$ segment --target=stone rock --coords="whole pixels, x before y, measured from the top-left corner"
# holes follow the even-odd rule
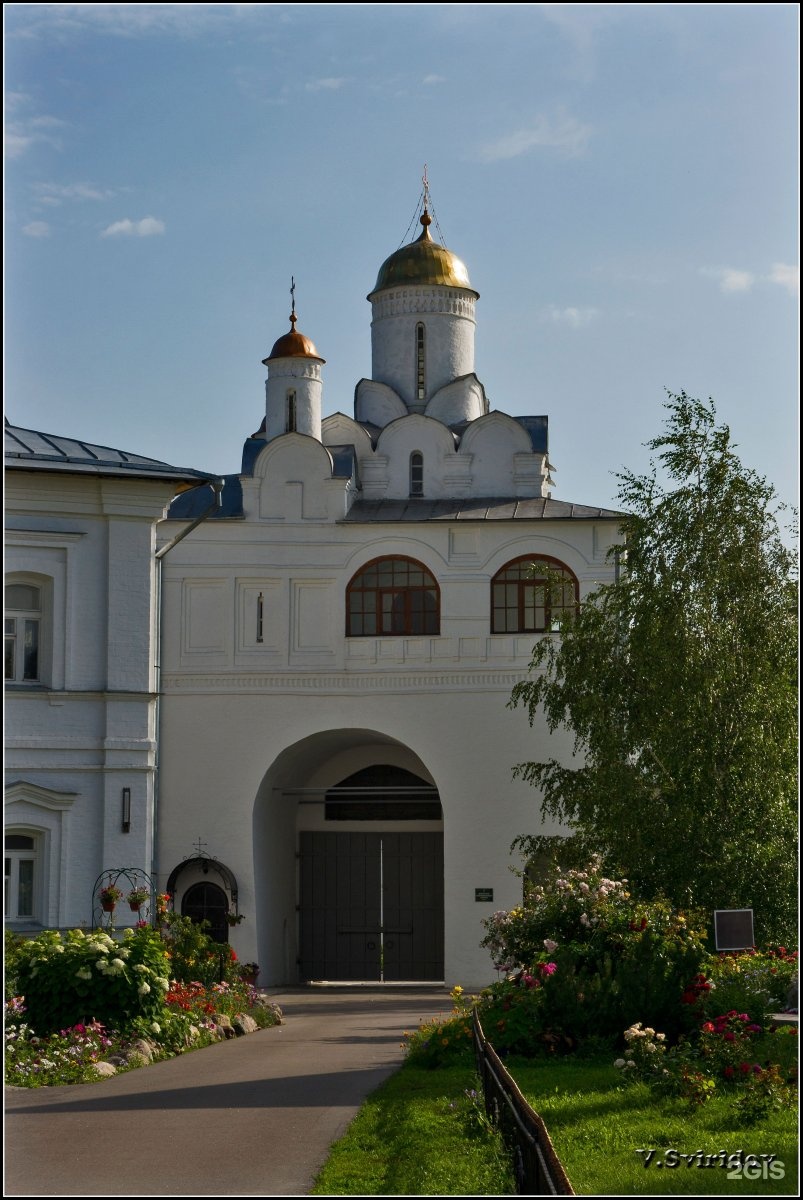
[[[138,1054],[148,1062],[153,1060],[156,1048],[154,1044],[145,1038],[141,1038],[134,1041],[129,1048],[129,1058],[132,1052]]]
[[[247,1014],[237,1014],[232,1021],[236,1036],[242,1036],[255,1031],[259,1028],[254,1018]]]
[[[102,1061],[94,1064],[94,1069],[97,1075],[103,1078],[110,1077],[117,1074],[117,1067],[110,1061]]]

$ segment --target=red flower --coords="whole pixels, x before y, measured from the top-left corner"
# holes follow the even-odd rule
[[[711,1033],[715,1032],[715,1027],[712,1022],[707,1022],[701,1026],[702,1031],[707,1033]]]
[[[732,1042],[735,1040],[735,1036],[731,1031],[726,1031],[723,1036],[726,1041]]]
[[[750,1065],[746,1062],[741,1062],[739,1068],[742,1074],[747,1074],[751,1071]]]
[[[729,1079],[734,1077],[734,1068],[731,1066],[726,1066],[723,1071],[724,1076]]]

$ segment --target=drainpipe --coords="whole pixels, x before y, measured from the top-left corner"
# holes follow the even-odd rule
[[[165,545],[155,552],[156,572],[156,617],[155,640],[156,657],[155,668],[155,742],[152,823],[151,877],[156,881],[158,869],[157,844],[159,796],[159,780],[161,749],[161,644],[162,612],[162,561],[169,551],[216,511],[221,508],[224,483],[223,478],[209,481],[214,493],[213,500],[203,512]]]

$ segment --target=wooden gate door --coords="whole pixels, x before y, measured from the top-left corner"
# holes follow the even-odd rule
[[[443,979],[443,833],[383,834],[304,832],[300,836],[300,976],[302,980],[359,981],[438,980]]]

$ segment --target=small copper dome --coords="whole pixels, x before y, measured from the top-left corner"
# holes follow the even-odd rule
[[[290,316],[291,330],[276,341],[268,357],[262,361],[266,364],[274,359],[292,357],[299,357],[314,358],[321,362],[325,362],[318,353],[314,343],[307,337],[295,329],[297,319],[294,311]]]
[[[369,297],[379,291],[398,286],[413,285],[434,285],[464,288],[473,291],[465,264],[447,248],[434,241],[429,232],[431,219],[426,209],[420,219],[423,230],[417,240],[404,246],[387,258],[380,268],[375,286]]]

